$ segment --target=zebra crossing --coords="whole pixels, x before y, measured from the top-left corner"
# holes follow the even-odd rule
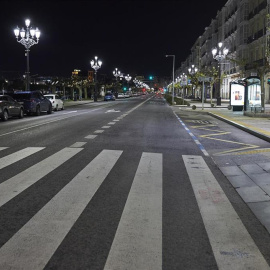
[[[37,212],[8,240],[0,248],[0,269],[24,269],[31,270],[44,269],[54,254],[92,199],[123,154],[123,150],[110,150],[104,149],[82,169],[54,196]],[[163,153],[142,152],[132,184],[105,264],[104,269],[162,269],[163,252],[162,248],[163,198]],[[202,156],[183,155],[181,160],[184,164],[195,195],[214,256],[219,269],[270,269],[265,259],[242,223],[222,189],[204,160]],[[82,144],[65,148],[57,152],[6,180],[0,184],[0,208],[47,175],[57,169],[63,164],[83,152]],[[0,158],[0,170],[22,160],[30,155],[37,155],[45,148],[41,147],[28,147]]]

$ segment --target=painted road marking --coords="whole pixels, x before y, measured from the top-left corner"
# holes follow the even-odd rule
[[[143,153],[124,209],[105,267],[104,270],[115,269],[153,269],[157,270],[162,269],[162,154],[152,153]]]
[[[0,147],[0,151],[7,149],[9,147]]]
[[[204,125],[201,125],[191,126],[191,128],[215,132],[215,133],[208,134],[204,135],[200,135],[199,137],[222,142],[239,145],[241,145],[244,147],[229,150],[213,154],[215,155],[213,156],[218,156],[222,155],[231,154],[235,152],[242,151],[244,150],[257,148],[260,146],[255,145],[237,142],[235,141],[227,140],[216,138],[216,136],[220,136],[224,135],[231,134],[231,132],[222,131],[222,130],[209,129],[208,127],[214,127],[217,125],[211,124],[205,124],[201,123]]]
[[[188,128],[185,124],[175,112],[174,113],[178,120],[184,128],[192,138],[194,141],[198,146],[201,151],[202,151],[205,156],[209,156],[208,152],[207,152],[203,146],[199,141],[196,136],[193,135],[193,134]]]
[[[111,127],[112,126],[104,126],[102,127],[101,128],[107,129]]]
[[[191,156],[183,155],[183,159],[193,188],[204,223],[212,248],[219,269],[270,269],[267,263],[256,245],[246,229],[220,186],[214,176],[201,156]]]
[[[85,145],[87,143],[85,142],[77,142],[75,143],[69,147],[73,148],[79,148]]]
[[[103,130],[98,130],[94,131],[94,133],[103,133],[105,131]]]
[[[108,125],[114,125],[116,123],[114,122],[109,122]]]
[[[89,135],[84,138],[88,139],[93,139],[97,137],[97,135]]]
[[[75,148],[65,148],[29,168],[13,177],[0,184],[0,207],[13,198],[32,185],[38,181],[43,177],[61,165],[66,161],[81,151],[83,149]]]
[[[63,240],[92,198],[119,158],[123,151],[118,151],[104,150],[93,160],[57,194],[34,216],[7,242],[0,248],[0,269],[24,269],[31,270],[44,269],[49,260]],[[72,149],[73,151],[79,149]]]
[[[0,169],[1,169],[12,164],[25,158],[39,151],[44,149],[46,147],[28,147],[26,148],[25,148],[16,152],[6,156],[2,158],[0,158]]]

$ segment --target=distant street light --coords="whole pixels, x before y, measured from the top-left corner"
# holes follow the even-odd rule
[[[129,90],[129,81],[133,78],[128,74],[129,75],[125,76],[125,78],[128,84],[128,92]]]
[[[117,82],[117,78],[121,75],[120,69],[119,71],[118,68],[115,68],[114,72],[113,70],[113,74],[115,77]]]
[[[188,71],[191,76],[195,75],[198,71],[198,68],[194,66],[196,65],[191,65],[190,69],[189,67],[188,70]],[[193,94],[195,98],[195,92],[194,94],[195,90],[194,92],[195,89],[193,89],[193,83],[192,86],[192,96]]]
[[[198,70],[199,69],[194,66],[196,65],[192,65],[188,70],[189,74],[193,75],[197,73]]]
[[[166,57],[173,57],[173,64],[172,79],[172,90],[173,88],[172,93],[172,105],[174,105],[174,76],[175,62],[175,55],[166,55]]]
[[[35,29],[31,27],[29,27],[30,25],[30,20],[28,19],[25,20],[26,29],[17,27],[14,31],[15,36],[18,42],[22,44],[25,48],[27,60],[27,64],[26,79],[26,90],[30,90],[30,74],[29,61],[29,57],[30,47],[38,43],[40,36],[40,32],[38,28]],[[20,35],[20,40],[19,38]]]
[[[97,71],[101,66],[102,65],[102,61],[98,60],[98,58],[99,57],[95,56],[95,60],[91,60],[90,62],[91,66],[95,71],[95,83],[94,98],[94,102],[97,102]]]
[[[216,95],[217,101],[217,105],[221,105],[220,89],[221,83],[221,62],[225,59],[227,54],[228,54],[229,50],[225,47],[224,47],[222,42],[221,42],[219,43],[218,44],[218,48],[216,48],[212,49],[212,54],[214,59],[218,61],[219,65],[218,64],[219,72],[219,82],[217,91]]]

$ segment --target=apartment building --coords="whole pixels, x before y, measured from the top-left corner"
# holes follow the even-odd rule
[[[269,63],[270,57],[270,44],[269,40],[270,34],[270,25],[269,12],[270,0],[228,0],[224,7],[218,11],[216,16],[202,34],[195,42],[191,49],[191,53],[176,71],[176,76],[183,73],[188,74],[188,69],[193,63],[201,70],[209,67],[218,66],[218,62],[213,58],[212,49],[216,47],[219,42],[223,43],[225,47],[230,50],[225,60],[222,61],[220,66],[222,75],[220,93],[222,98],[229,98],[229,92],[230,82],[239,79],[246,78],[250,76],[257,76],[261,78],[262,84],[261,86],[264,94],[264,101],[269,104],[270,100],[268,78],[270,78],[270,67]]]

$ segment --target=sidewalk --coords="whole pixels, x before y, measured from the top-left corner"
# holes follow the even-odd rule
[[[232,125],[266,141],[270,142],[270,108],[270,104],[265,104],[265,111],[269,113],[269,118],[256,117],[256,113],[253,117],[245,116],[242,111],[233,111],[228,109],[229,101],[227,100],[222,100],[221,106],[211,107],[210,103],[204,103],[204,108],[202,108],[202,103],[195,101],[190,101],[190,107],[179,106],[175,105],[174,107],[179,107],[179,110],[187,110],[191,112],[195,112],[206,113],[212,116],[228,123]],[[192,109],[192,105],[197,105],[195,110]]]

